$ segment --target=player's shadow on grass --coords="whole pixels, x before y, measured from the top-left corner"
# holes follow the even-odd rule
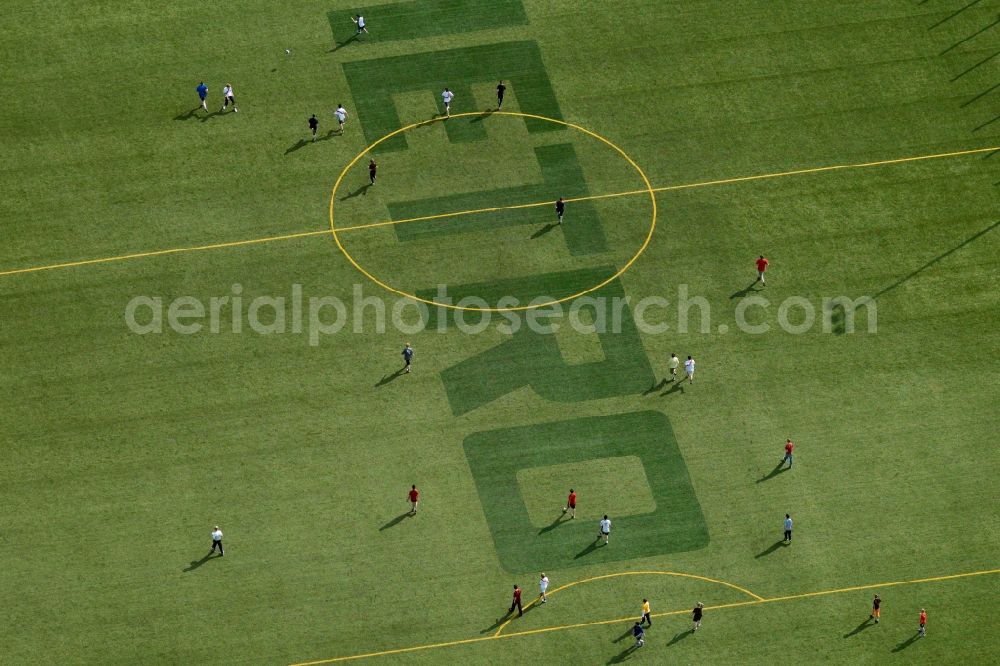
[[[304,139],[301,139],[287,149],[284,154],[287,155],[300,149],[310,144],[328,140],[340,134],[334,130],[329,130],[327,134],[317,137],[316,141],[312,141]]]
[[[623,640],[632,636],[632,626],[630,625],[624,632],[612,641],[613,643],[617,643]]]
[[[638,648],[635,644],[633,644],[615,656],[610,659],[606,664],[612,664],[621,663],[629,659],[632,655]]]
[[[174,117],[174,121],[182,121],[197,117],[196,114],[198,110],[203,109],[200,105],[185,113],[180,114]]]
[[[756,483],[762,483],[774,478],[782,473],[782,472],[790,470],[790,468],[784,466],[784,462],[782,461],[773,469],[766,475],[756,481]]]
[[[783,547],[791,545],[783,540],[779,540],[773,544],[763,551],[755,555],[755,559],[759,559],[768,555]]]
[[[992,119],[973,129],[972,132],[974,133],[1000,120],[1000,114]]]
[[[649,395],[658,391],[661,389],[666,387],[670,380],[665,378],[653,384],[650,388],[643,392],[643,395]]]
[[[691,630],[686,630],[676,634],[667,644],[669,646],[673,645],[681,641],[689,636],[693,633]]]
[[[493,114],[496,110],[491,108],[488,108],[483,111],[481,115],[475,117],[470,120],[470,123],[476,123],[481,122],[488,117]]]
[[[589,545],[573,557],[575,559],[579,559],[588,555],[596,550],[600,547],[605,546],[605,545],[602,539],[597,539],[589,544]]]
[[[404,368],[400,368],[400,369],[391,374],[384,375],[373,387],[378,388],[389,383],[393,381],[404,374]]]
[[[731,294],[730,299],[742,298],[746,296],[751,292],[755,291],[754,287],[759,283],[757,279],[746,287],[735,292]]]
[[[997,221],[973,235],[954,247],[941,254],[892,284],[884,288],[872,297],[876,299],[900,286],[927,269],[984,235],[1000,226],[1000,221]]]
[[[558,223],[549,223],[534,233],[530,238],[535,239],[539,238],[547,234],[559,225]]]
[[[892,652],[896,653],[904,650],[918,640],[919,636],[919,631],[906,640],[900,643],[894,648],[893,648]]]
[[[199,560],[191,561],[188,567],[182,570],[184,572],[189,572],[194,570],[198,568],[204,564],[208,561],[213,558],[213,554],[211,551],[205,555]]]
[[[931,31],[954,18],[966,10],[982,1],[983,0],[972,0],[971,2],[944,18],[928,28],[928,31]]]
[[[353,42],[357,41],[359,38],[358,34],[354,34],[354,35],[344,41],[337,44],[334,48],[329,51],[329,53],[333,53]]]
[[[409,511],[408,511],[394,518],[379,528],[379,531],[383,531],[391,528],[397,525],[401,522],[409,517],[411,517],[414,515]]]
[[[871,618],[868,618],[851,631],[843,635],[843,638],[849,638],[875,625]]]
[[[492,625],[480,631],[481,634],[487,634],[492,632],[499,628],[505,621],[512,617],[517,618],[510,612],[505,612],[502,616],[495,621]]]
[[[548,532],[556,528],[564,522],[565,514],[557,516],[555,520],[549,525],[544,527],[539,530],[538,534],[543,534]]]
[[[684,393],[683,380],[674,380],[674,381],[669,389],[659,395],[664,396],[677,392]]]
[[[366,196],[368,189],[373,185],[370,183],[362,186],[357,189],[353,192],[349,193],[340,199],[342,201],[359,196]]]
[[[1000,15],[993,23],[992,23],[980,29],[980,30],[957,42],[940,53],[939,55],[942,56],[948,53],[959,46],[971,40],[977,36],[989,30],[996,25],[1000,23]]]
[[[212,112],[198,118],[203,122],[204,122],[214,117],[219,116],[225,115],[225,112],[222,110],[217,110],[219,111]]]

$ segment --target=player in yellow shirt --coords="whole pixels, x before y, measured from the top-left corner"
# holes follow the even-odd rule
[[[647,599],[644,598],[642,605],[642,616],[639,624],[646,623],[646,627],[647,626],[651,627],[651,612],[650,605]]]

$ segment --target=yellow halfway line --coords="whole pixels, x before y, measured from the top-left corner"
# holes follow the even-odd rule
[[[291,666],[312,666],[420,651],[539,634],[578,628],[617,624],[635,621],[635,615],[623,618],[600,620],[553,626],[507,633],[443,642],[405,647],[388,650],[351,655],[297,663]],[[900,581],[885,582],[767,598],[760,598],[705,607],[705,610],[717,610],[750,606],[830,595],[856,591],[896,586],[917,584],[994,574],[1000,574],[1000,569],[992,569],[978,571]],[[653,613],[652,617],[663,617],[690,613],[690,609]],[[563,589],[585,581],[578,581],[558,589]],[[616,574],[610,574],[598,578],[612,577]]]
[[[657,187],[653,188],[653,192],[663,192],[690,189],[793,176],[842,170],[869,168],[911,162],[961,156],[1000,150],[1000,146],[907,157],[861,163],[855,163],[815,167],[747,176],[711,180]],[[505,206],[483,208],[383,221],[336,228],[340,232],[457,217],[499,211],[522,209],[554,205],[552,200]],[[612,193],[565,198],[568,203],[648,194],[648,190],[640,189]]]
[[[80,266],[105,263],[188,252],[202,251],[256,244],[319,235],[330,235],[328,230],[303,232],[267,237],[186,247],[173,248],[76,261],[1,271],[0,276],[4,276]]]
[[[997,146],[991,147],[856,163],[823,166],[762,174],[664,186],[653,188],[654,193],[706,187],[841,170],[858,169],[992,152],[1000,150]],[[141,252],[0,271],[0,277],[20,274],[114,262],[174,254],[237,247],[305,237],[331,234],[329,230],[318,230],[235,241]],[[551,200],[529,203],[476,209],[377,222],[337,228],[339,232],[487,213],[552,205]],[[648,194],[648,190],[631,190],[622,192],[567,198],[567,203]]]

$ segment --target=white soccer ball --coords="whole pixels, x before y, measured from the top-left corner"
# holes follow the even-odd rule
[[[286,55],[290,55],[291,53],[290,49],[285,49],[285,53]]]

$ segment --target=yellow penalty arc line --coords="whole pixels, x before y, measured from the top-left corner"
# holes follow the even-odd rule
[[[330,230],[320,230],[234,241],[133,253],[106,257],[65,262],[0,271],[0,277],[28,273],[107,263],[174,254],[229,248],[314,236],[329,235]],[[697,188],[849,169],[858,169],[992,152],[1000,150],[1000,146],[882,160],[871,162],[824,166],[748,176],[711,180],[652,188],[654,193]],[[337,228],[339,232],[484,213],[552,205],[552,201],[545,201],[499,207],[493,207],[371,223]],[[570,202],[613,198],[648,193],[648,189],[621,192],[565,199]]]
[[[326,664],[442,648],[474,643],[547,633],[577,628],[590,627],[635,621],[635,615],[623,618],[600,620],[553,626],[507,633],[385,650],[297,663],[291,666],[316,666]],[[711,606],[706,606],[704,610],[717,610],[750,606],[852,592],[857,591],[926,583],[995,574],[1000,574],[1000,569],[985,570],[908,580],[877,583],[767,598],[758,598],[747,591],[754,599]],[[664,617],[691,613],[690,609],[652,613],[652,617]],[[571,583],[558,589],[564,589],[583,582],[623,574],[610,575]]]
[[[643,575],[655,575],[670,576],[697,580],[725,586],[745,594],[758,601],[763,601],[763,598],[747,589],[726,581],[693,574],[668,571],[653,571],[633,571],[619,572],[595,576],[568,583],[550,591],[547,596],[551,596],[562,591],[579,585],[617,577]],[[493,636],[499,636],[515,618],[511,617],[501,624]],[[539,603],[540,598],[536,598],[525,607],[527,609]]]

